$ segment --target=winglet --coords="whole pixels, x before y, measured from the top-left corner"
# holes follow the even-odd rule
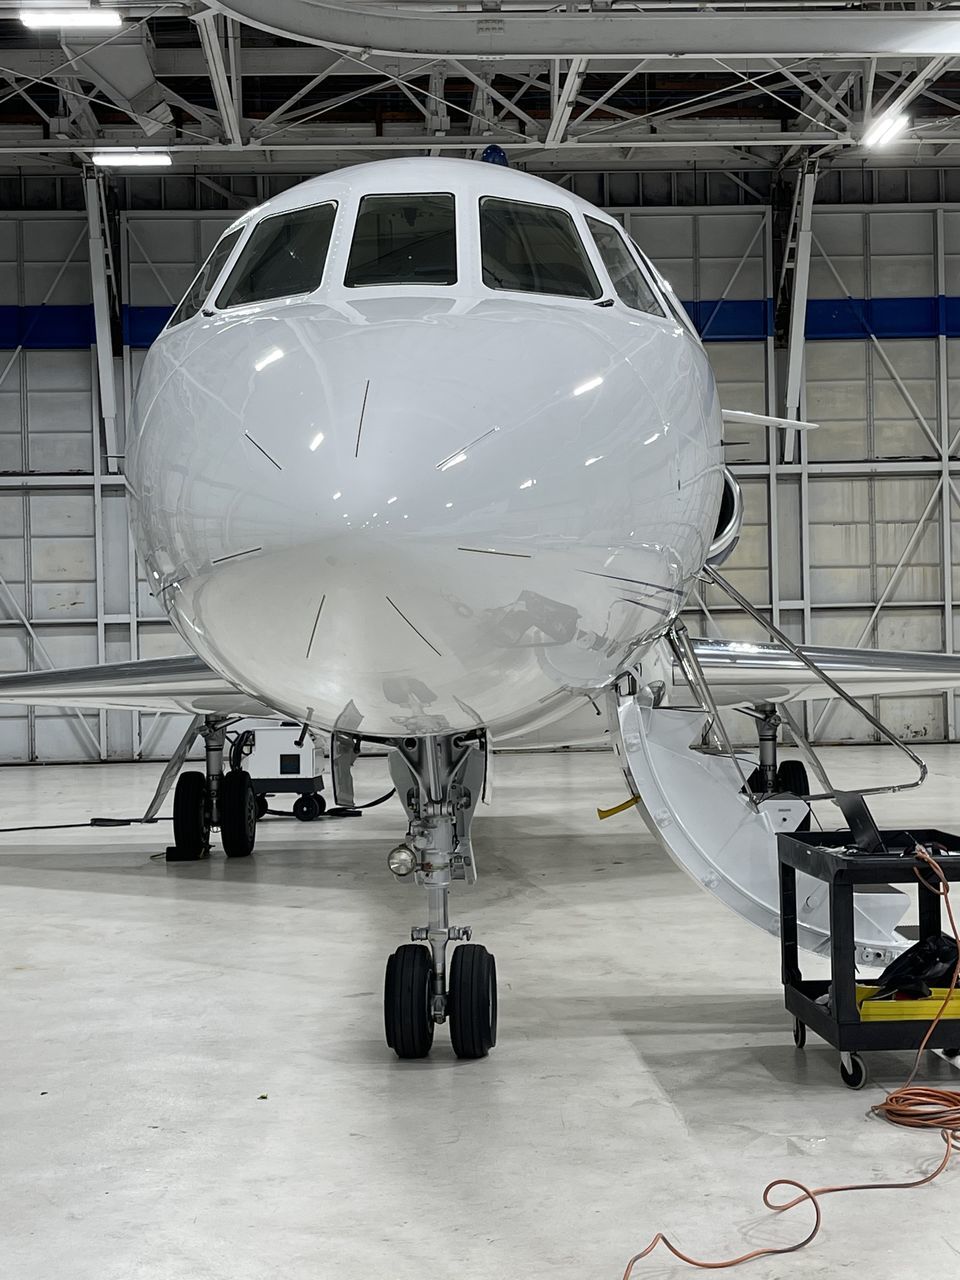
[[[722,410],[722,419],[725,424],[734,424],[761,426],[771,426],[784,430],[808,430],[817,429],[819,424],[767,415],[762,415],[744,411]]]

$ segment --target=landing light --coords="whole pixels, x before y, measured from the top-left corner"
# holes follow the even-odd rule
[[[596,388],[602,384],[604,380],[602,376],[598,376],[585,382],[574,388],[573,393],[574,396],[579,396],[587,392]]]
[[[27,28],[35,29],[96,28],[119,28],[123,19],[117,10],[96,8],[72,8],[70,9],[21,9],[19,13],[20,20]]]
[[[413,873],[418,868],[417,856],[414,851],[404,844],[400,844],[388,853],[388,867],[396,877],[403,878]]]

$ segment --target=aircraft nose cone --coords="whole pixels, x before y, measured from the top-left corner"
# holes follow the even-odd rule
[[[384,734],[507,722],[551,703],[564,689],[600,686],[619,669],[652,616],[659,625],[673,607],[695,533],[679,519],[679,477],[666,413],[640,371],[659,360],[664,330],[637,325],[626,348],[611,343],[601,312],[497,303],[470,305],[384,299],[344,309],[307,306],[211,324],[185,358],[146,370],[135,468],[143,547],[150,547],[165,604],[190,641],[216,668],[290,715],[345,728],[358,715],[366,732]],[[670,384],[671,412],[682,416],[687,383],[678,375]],[[634,477],[645,476],[644,501],[638,504]]]

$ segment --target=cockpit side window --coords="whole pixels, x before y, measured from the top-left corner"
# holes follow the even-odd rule
[[[217,278],[221,272],[244,229],[240,227],[221,238],[196,276],[168,322],[168,327],[172,327],[190,318],[199,311]]]
[[[319,287],[323,275],[336,214],[336,204],[331,202],[266,217],[255,228],[216,300],[217,308],[224,308],[311,293]]]
[[[616,292],[625,305],[632,309],[666,318],[666,312],[637,265],[620,233],[615,227],[588,216],[586,220],[603,262]]]
[[[659,287],[668,309],[676,320],[689,331],[699,342],[700,338],[692,318],[679,299],[669,281],[665,279],[636,242],[631,237],[630,245],[643,267]]]
[[[572,217],[563,209],[485,196],[480,202],[480,227],[483,283],[490,288],[594,300],[601,296],[601,289]]]
[[[454,285],[457,279],[455,203],[453,195],[442,193],[418,193],[397,195],[369,195],[361,199],[344,281],[345,286],[351,288],[381,285]]]

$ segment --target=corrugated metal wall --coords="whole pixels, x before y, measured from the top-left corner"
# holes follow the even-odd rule
[[[953,566],[956,482],[940,451],[960,428],[960,299],[960,207],[818,206],[815,213],[805,412],[824,427],[801,441],[797,461],[782,464],[766,433],[739,427],[728,453],[744,484],[747,523],[727,572],[757,603],[770,605],[790,634],[817,642],[939,649],[958,640],[947,620],[960,580]],[[0,213],[0,417],[0,668],[12,670],[176,652],[181,646],[133,568],[120,478],[109,474],[96,441],[97,405],[85,220],[81,212]],[[704,330],[726,407],[776,411],[771,215],[759,202],[756,207],[616,208],[614,212],[672,281]],[[144,208],[120,215],[120,266],[126,342],[118,370],[122,404],[128,406],[146,342],[175,303],[231,214],[220,210],[185,212]],[[99,716],[0,708],[0,760],[125,758],[167,753],[181,730],[178,720],[116,713]],[[912,736],[953,736],[952,698],[885,699],[882,712],[896,729]],[[754,632],[712,593],[701,625],[744,636]],[[818,728],[826,738],[864,738],[863,726],[845,709],[831,711]]]

